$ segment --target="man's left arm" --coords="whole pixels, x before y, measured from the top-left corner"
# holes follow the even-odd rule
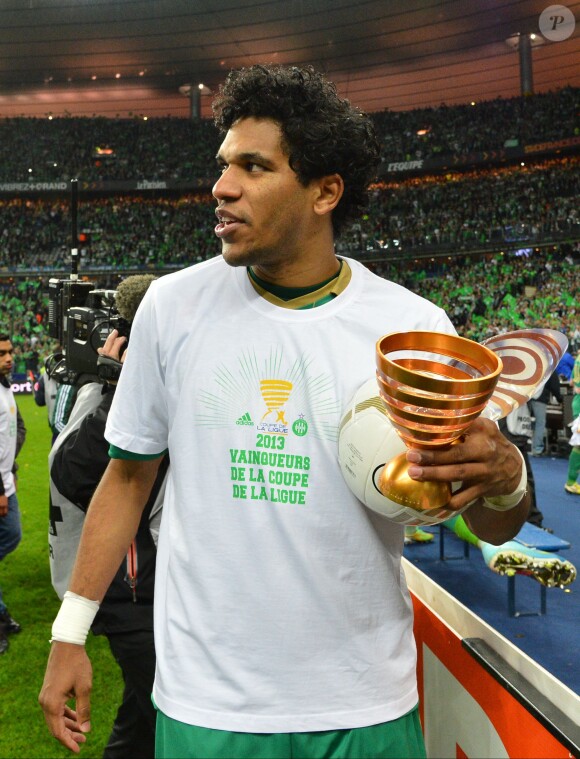
[[[522,493],[522,498],[508,497],[521,491],[523,477],[525,482],[525,468],[522,456],[518,449],[503,436],[495,423],[479,417],[459,440],[446,450],[409,450],[406,457],[410,463],[409,474],[413,479],[420,481],[445,481],[451,483],[462,482],[461,488],[453,494],[448,507],[456,511],[470,503],[463,516],[470,529],[483,541],[498,545],[510,540],[517,534],[527,518],[530,504],[528,492]],[[517,502],[510,507],[512,499]],[[492,499],[489,503],[485,499]]]

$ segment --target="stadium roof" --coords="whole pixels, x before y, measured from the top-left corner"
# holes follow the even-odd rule
[[[310,63],[326,71],[342,93],[367,111],[399,110],[521,95],[518,35],[532,35],[533,91],[539,92],[580,85],[580,0],[563,5],[550,5],[550,0],[229,0],[2,0],[0,7],[0,116],[31,115],[106,115],[188,116],[190,107],[187,86],[201,91],[201,116],[209,116],[211,96],[229,69],[258,62]],[[540,30],[540,16],[550,6],[553,29]]]

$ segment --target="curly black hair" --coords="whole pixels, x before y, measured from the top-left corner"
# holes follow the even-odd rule
[[[282,133],[283,147],[289,158],[289,164],[304,187],[312,180],[338,172],[344,183],[343,195],[332,216],[334,234],[338,235],[348,223],[359,217],[368,200],[367,186],[375,177],[379,160],[380,148],[373,124],[368,116],[338,95],[335,85],[310,66],[304,68],[275,65],[256,65],[230,72],[213,103],[214,123],[223,135],[237,120],[245,118],[270,119],[279,124]]]

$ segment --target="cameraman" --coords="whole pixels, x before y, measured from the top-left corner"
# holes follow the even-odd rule
[[[125,688],[113,728],[103,755],[105,759],[120,759],[128,756],[149,759],[154,756],[155,711],[151,701],[151,695],[155,669],[155,656],[153,636],[153,594],[156,554],[156,531],[160,520],[165,477],[168,463],[167,459],[161,468],[136,534],[125,559],[115,575],[92,626],[92,633],[106,635],[112,652],[122,671]],[[93,392],[98,388],[98,405],[79,421],[76,405],[69,426],[62,432],[53,455],[50,472],[53,495],[59,499],[63,522],[55,526],[65,541],[69,522],[73,534],[78,533],[93,493],[109,461],[108,445],[104,437],[105,426],[124,358],[121,354],[128,340],[113,329],[99,353],[98,373],[106,379],[105,384],[92,383],[85,392]],[[117,288],[116,305],[120,315],[130,323],[141,299],[154,277],[149,275],[139,275],[125,279]],[[71,539],[72,545],[56,548],[52,553],[53,584],[61,597],[68,583],[68,576],[78,543]],[[58,535],[51,535],[52,544],[58,539]],[[68,553],[68,559],[62,559],[63,553]],[[68,501],[68,509],[60,498]]]

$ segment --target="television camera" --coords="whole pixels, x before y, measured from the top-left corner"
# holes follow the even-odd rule
[[[78,280],[78,239],[77,228],[78,206],[78,179],[71,179],[71,274],[68,280],[53,278],[49,280],[49,301],[48,334],[59,342],[62,352],[51,355],[46,362],[46,374],[63,384],[77,384],[92,381],[104,382],[118,379],[121,367],[120,362],[98,355],[98,348],[102,347],[111,331],[116,328],[121,336],[129,337],[130,324],[120,316],[115,306],[115,290],[96,289],[94,282]]]
[[[104,345],[107,337],[113,329],[117,329],[119,335],[129,337],[130,323],[120,316],[115,306],[115,290],[97,289],[94,283],[75,279],[63,280],[53,278],[49,280],[49,299],[48,334],[57,340],[62,348],[62,352],[56,353],[49,357],[46,368],[49,375],[57,381],[64,384],[73,384],[90,381],[106,381],[118,378],[121,366],[118,362],[98,356],[98,349]]]

